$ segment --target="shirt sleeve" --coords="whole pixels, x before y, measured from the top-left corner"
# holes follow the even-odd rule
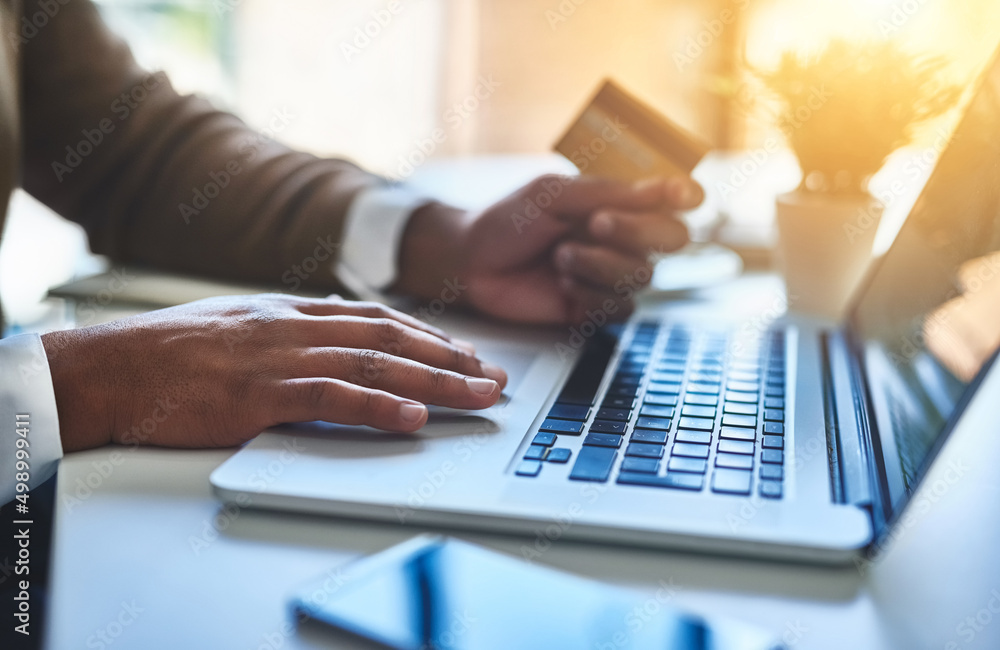
[[[345,219],[341,254],[335,268],[335,273],[340,282],[360,298],[368,300],[381,300],[380,292],[395,282],[398,271],[398,258],[401,241],[407,222],[415,210],[431,202],[431,199],[402,184],[388,184],[365,189],[353,200]]]
[[[26,334],[0,340],[0,449],[0,504],[8,503],[15,497],[18,471],[15,466],[18,439],[27,439],[28,465],[28,487],[33,488],[41,484],[53,475],[63,454],[59,433],[57,408],[47,357],[38,334]]]

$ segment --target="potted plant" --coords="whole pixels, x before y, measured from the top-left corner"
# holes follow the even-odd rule
[[[803,180],[798,188],[777,198],[778,253],[792,309],[839,317],[870,260],[875,233],[885,206],[868,192],[868,182],[893,151],[912,142],[918,127],[948,110],[958,99],[961,89],[941,82],[945,62],[938,58],[915,58],[888,41],[859,43],[836,39],[815,55],[784,53],[776,69],[755,72],[780,105],[777,120],[800,164]]]

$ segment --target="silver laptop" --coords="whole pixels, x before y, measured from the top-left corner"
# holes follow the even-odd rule
[[[312,423],[263,433],[215,471],[211,479],[219,498],[236,504],[435,526],[487,529],[524,535],[527,556],[565,538],[830,562],[850,561],[885,538],[953,428],[995,425],[967,407],[987,378],[1000,337],[1000,65],[994,60],[894,243],[868,275],[845,322],[827,325],[784,318],[765,327],[732,318],[734,302],[647,304],[625,325],[599,327],[599,321],[560,331],[522,330],[449,317],[438,323],[477,343],[483,355],[506,366],[512,378],[502,403],[482,413],[433,409],[429,424],[415,436]]]

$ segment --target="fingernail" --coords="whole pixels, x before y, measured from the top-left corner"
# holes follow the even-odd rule
[[[634,192],[642,192],[648,190],[653,187],[658,186],[662,187],[664,180],[660,177],[653,177],[634,182],[632,187]]]
[[[467,378],[466,382],[470,390],[478,394],[485,395],[491,394],[498,389],[498,383],[491,379],[481,378]]]
[[[473,343],[469,341],[462,339],[452,338],[451,343],[455,346],[470,354],[475,355],[476,349]]]
[[[574,254],[572,248],[568,246],[562,246],[557,252],[557,256],[556,260],[559,267],[564,270],[568,270],[572,266]]]
[[[678,204],[683,205],[687,205],[694,199],[694,191],[689,182],[681,178],[677,178],[671,180],[671,193]]]
[[[602,237],[607,237],[613,232],[614,226],[613,219],[609,213],[603,212],[595,216],[592,227],[595,235]]]
[[[426,413],[426,408],[423,404],[412,402],[402,403],[400,407],[400,416],[405,422],[414,423],[420,421]]]

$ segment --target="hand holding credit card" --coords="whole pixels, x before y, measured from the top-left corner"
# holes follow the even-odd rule
[[[628,182],[632,182],[652,177],[663,177],[689,174],[709,149],[707,145],[607,79],[591,101],[554,147],[556,151],[567,157],[579,170],[581,174],[598,175]]]

